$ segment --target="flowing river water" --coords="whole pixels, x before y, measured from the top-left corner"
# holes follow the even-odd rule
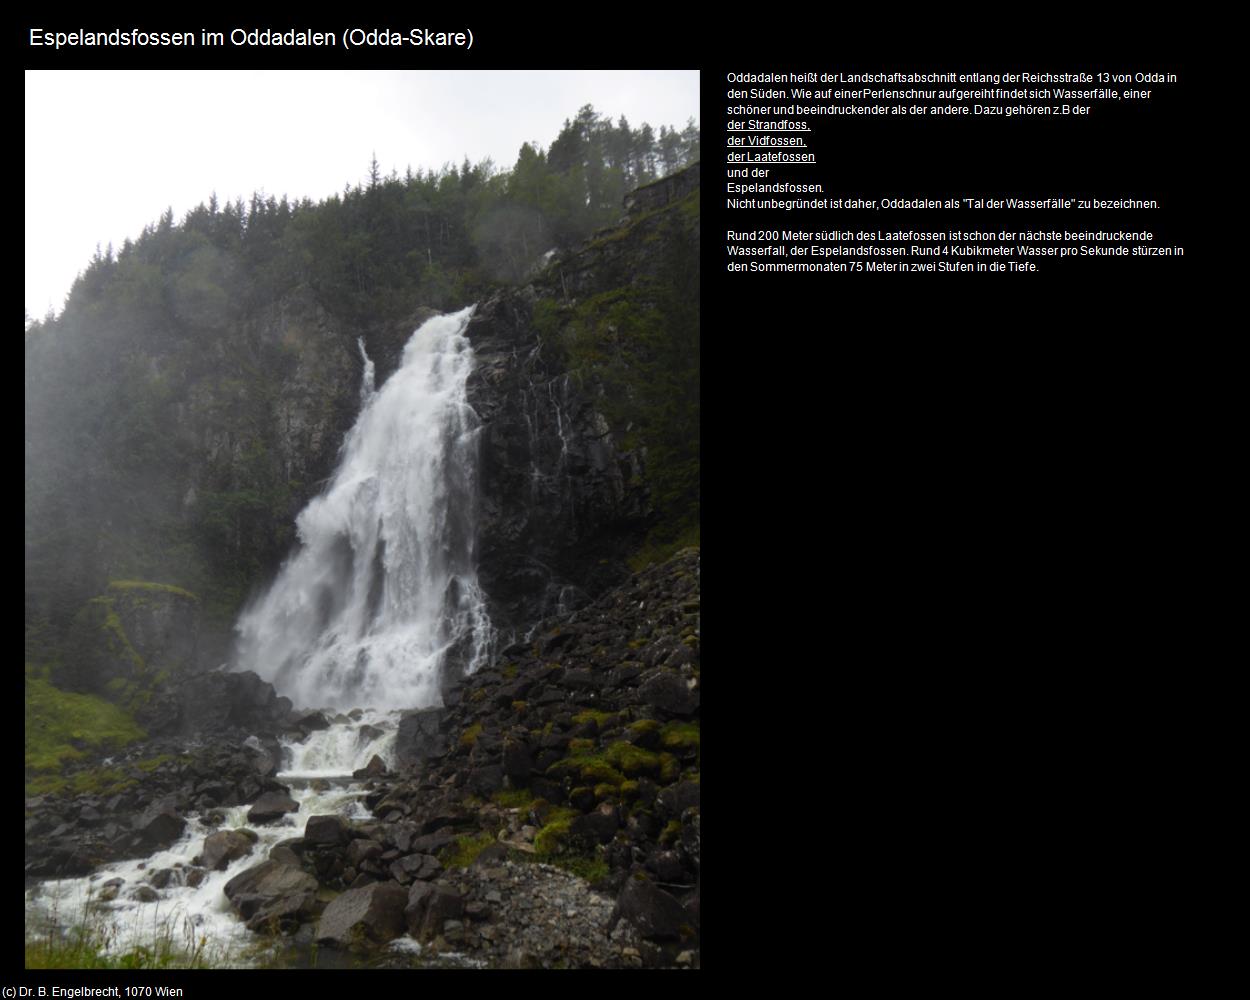
[[[367,819],[360,783],[350,777],[378,754],[390,768],[400,711],[441,704],[440,680],[449,663],[469,674],[490,658],[495,637],[476,576],[478,419],[465,395],[474,356],[465,332],[473,307],[423,323],[406,344],[399,368],[379,390],[373,386],[373,365],[364,348],[360,414],[342,446],[337,470],[327,488],[296,519],[300,543],[267,591],[239,618],[236,668],[256,671],[298,706],[321,706],[340,721],[300,742],[286,739],[280,780],[301,808],[274,824],[248,824],[248,805],[189,815],[179,841],[147,858],[108,865],[88,877],[44,882],[27,892],[27,927],[90,921],[110,953],[123,954],[162,938],[183,951],[204,951],[213,964],[263,964],[271,958],[232,910],[222,888],[231,878],[265,858],[279,841],[301,835],[309,816],[331,814]],[[251,854],[203,876],[191,871],[209,833],[231,828],[250,828],[257,838]],[[354,719],[340,714],[353,706],[365,706]],[[400,939],[399,946],[417,947],[410,939]]]

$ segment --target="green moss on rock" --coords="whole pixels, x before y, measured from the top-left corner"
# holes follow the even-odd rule
[[[496,842],[496,838],[488,832],[483,832],[478,834],[458,837],[455,842],[443,850],[440,859],[446,868],[466,868],[472,865],[482,850]]]
[[[575,776],[587,784],[610,783],[617,786],[624,780],[624,776],[600,755],[580,755],[568,757],[555,763],[548,769],[547,774],[552,777]]]
[[[604,758],[630,778],[645,774],[655,775],[661,771],[662,760],[659,755],[628,742],[620,741],[610,745],[604,753]]]
[[[584,724],[593,720],[600,729],[605,728],[616,719],[616,713],[609,712],[592,709],[586,709],[573,716],[573,722],[577,724]]]
[[[534,844],[536,856],[546,858],[559,854],[566,846],[572,820],[579,815],[576,811],[562,807],[553,807],[546,816],[547,823],[535,835]]]
[[[674,721],[665,725],[661,731],[661,743],[666,749],[679,750],[698,749],[700,744],[700,727],[698,722],[678,722]]]
[[[490,800],[505,808],[528,808],[535,800],[532,790],[524,789],[503,789],[493,794]]]

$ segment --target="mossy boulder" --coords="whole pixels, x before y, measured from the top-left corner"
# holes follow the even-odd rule
[[[53,681],[62,689],[97,695],[122,707],[153,731],[174,728],[179,712],[170,691],[174,684],[194,671],[200,618],[199,598],[178,587],[141,581],[112,581],[105,593],[88,601],[75,618],[64,657],[53,672]]]

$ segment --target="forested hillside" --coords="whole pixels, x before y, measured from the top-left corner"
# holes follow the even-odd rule
[[[621,217],[624,193],[698,160],[699,130],[616,123],[586,106],[547,147],[525,144],[510,170],[488,162],[384,174],[375,160],[360,183],[320,203],[257,193],[248,201],[220,202],[214,195],[177,222],[168,211],[135,241],[101,250],[80,275],[61,315],[27,323],[25,338],[26,623],[35,656],[49,655],[46,641],[63,635],[86,602],[116,580],[139,579],[184,587],[201,597],[210,634],[224,635],[248,592],[274,569],[293,541],[293,518],[331,472],[337,450],[358,406],[364,347],[385,379],[411,329],[431,310],[458,308],[532,274],[548,250],[569,251]]]

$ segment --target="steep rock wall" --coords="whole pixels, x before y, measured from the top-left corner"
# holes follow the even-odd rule
[[[481,444],[481,520],[479,578],[491,601],[491,616],[506,638],[545,617],[572,610],[628,575],[630,564],[658,522],[675,521],[662,448],[672,418],[647,394],[670,395],[666,386],[639,386],[638,381],[657,382],[656,370],[685,380],[670,393],[681,397],[682,415],[694,414],[695,426],[682,431],[692,442],[697,481],[698,305],[698,165],[658,184],[648,196],[637,197],[620,226],[602,232],[575,253],[555,258],[529,286],[497,294],[479,307],[467,331],[478,361],[469,383],[469,400],[483,421]],[[686,486],[679,516],[688,520],[698,495]],[[670,302],[677,292],[686,300],[679,311]]]

